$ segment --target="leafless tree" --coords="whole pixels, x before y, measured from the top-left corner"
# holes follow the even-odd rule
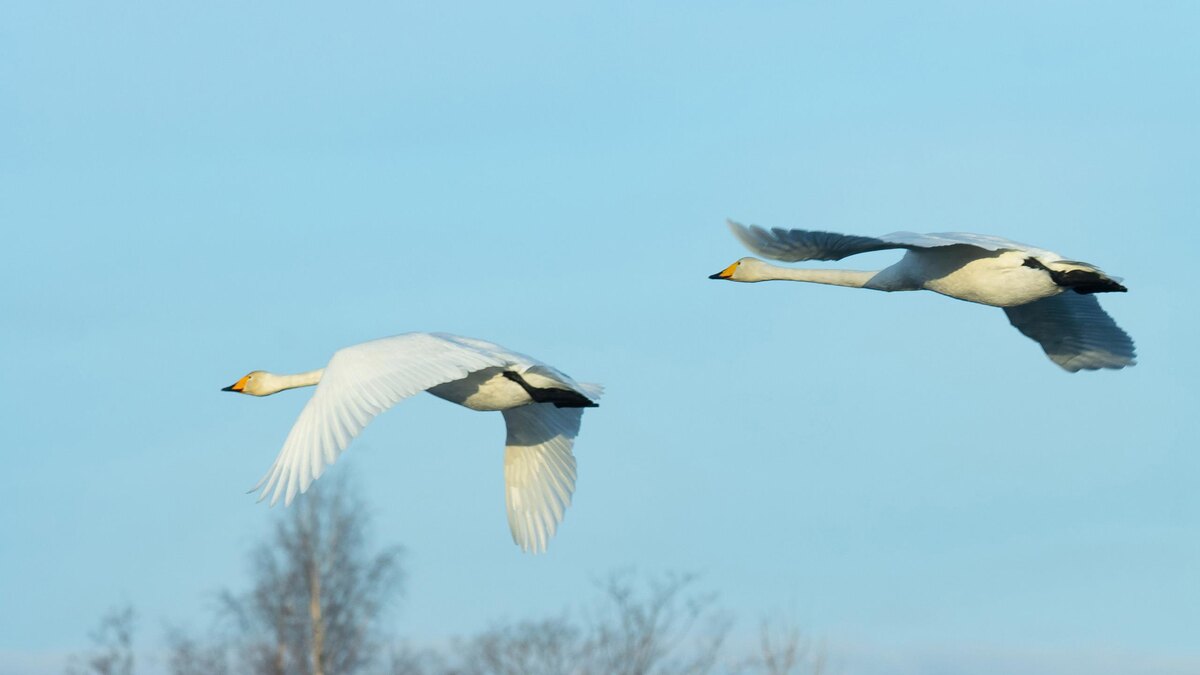
[[[390,675],[447,675],[456,671],[448,666],[445,658],[435,650],[427,648],[421,649],[413,647],[405,642],[394,646],[391,655],[390,667],[386,672]]]
[[[593,653],[592,665],[585,675],[704,675],[712,671],[730,626],[729,618],[715,609],[716,594],[684,593],[696,582],[693,575],[671,575],[647,580],[645,592],[639,593],[629,574],[614,574],[603,585],[605,600],[591,620],[590,649]]]
[[[353,675],[373,670],[383,650],[378,626],[381,615],[398,590],[401,578],[398,546],[373,553],[368,545],[369,517],[363,504],[354,498],[345,478],[324,481],[282,513],[269,540],[252,551],[253,585],[246,593],[222,593],[217,634],[199,641],[180,630],[168,631],[167,670],[172,675]],[[419,649],[393,644],[386,670],[391,675],[820,675],[825,669],[824,653],[791,624],[773,620],[761,623],[757,654],[729,660],[722,650],[732,622],[716,605],[715,594],[696,592],[694,575],[667,575],[640,580],[630,573],[616,573],[599,583],[599,600],[543,619],[499,624],[475,636],[459,640],[449,650]],[[76,658],[67,675],[133,675],[133,610],[125,607],[107,614],[92,636],[95,652]]]
[[[243,595],[223,594],[223,605],[234,622],[236,640],[244,669],[257,675],[353,675],[369,667],[381,653],[376,623],[398,589],[401,578],[398,546],[372,554],[368,549],[369,516],[364,505],[353,496],[346,478],[329,477],[294,502],[277,524],[271,540],[253,551],[254,587]]]
[[[68,675],[133,675],[134,657],[132,647],[134,624],[134,612],[131,606],[126,605],[109,611],[102,618],[98,626],[89,636],[95,646],[91,653],[73,657],[67,671]]]
[[[167,654],[169,675],[227,675],[231,673],[227,651],[223,642],[207,643],[199,641],[179,629],[170,629],[167,636],[168,650]]]
[[[508,625],[498,625],[457,645],[459,665],[447,671],[447,675],[565,675],[581,672],[580,667],[589,660],[588,646],[581,630],[565,616],[535,621],[524,621]]]
[[[793,623],[785,621],[769,621],[764,619],[760,624],[759,639],[759,652],[757,656],[746,660],[737,671],[746,675],[758,674],[765,675],[820,675],[825,672],[825,652],[823,647],[816,645]]]
[[[569,613],[540,620],[500,625],[457,643],[450,665],[427,666],[431,662],[411,659],[393,662],[393,675],[615,675],[705,675],[713,670],[730,622],[715,607],[715,596],[688,592],[695,580],[690,576],[673,575],[647,581],[640,590],[630,574],[615,574],[602,583],[602,601],[584,611],[582,620],[572,619]]]

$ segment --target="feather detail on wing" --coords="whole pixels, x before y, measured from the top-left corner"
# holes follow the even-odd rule
[[[1049,358],[1061,367],[1071,372],[1100,369],[1119,369],[1136,364],[1136,353],[1133,341],[1102,308],[1095,296],[1065,292],[1027,304],[1004,308],[1012,325],[1023,334],[1039,343]]]
[[[593,402],[597,401],[603,392],[603,386],[593,383],[580,383],[554,368],[545,364],[538,363],[525,369],[521,374],[529,384],[537,387],[567,389],[575,391],[585,396]]]
[[[598,400],[604,393],[604,388],[602,385],[595,383],[588,383],[576,383],[575,388],[578,391],[594,402]]]
[[[767,258],[789,262],[809,260],[839,260],[856,254],[889,249],[921,249],[960,245],[967,245],[991,251],[1006,250],[1025,251],[1048,262],[1062,259],[1056,253],[999,237],[959,232],[924,234],[908,232],[896,232],[878,237],[847,235],[823,231],[775,228],[767,229],[757,226],[747,226],[728,220],[731,230],[748,249]]]
[[[503,411],[507,429],[504,469],[506,503],[510,528],[514,542],[527,552],[537,553],[544,552],[549,540],[555,533],[572,498],[576,477],[576,461],[572,453],[574,439],[580,427],[583,408],[558,408],[549,403],[537,403]]]
[[[746,226],[731,220],[727,223],[735,235],[749,250],[767,258],[789,262],[809,260],[839,260],[845,257],[866,252],[904,247],[877,238],[846,235],[831,232],[776,228],[768,230],[758,226]]]
[[[490,343],[437,334],[411,333],[354,345],[336,352],[328,364],[312,397],[300,414],[273,465],[252,491],[262,490],[260,501],[269,497],[272,506],[282,497],[287,505],[339,457],[355,436],[378,414],[402,400],[436,385],[460,379],[477,370],[489,367],[510,365],[523,357]]]
[[[1039,258],[1045,263],[1061,260],[1061,256],[1054,252],[996,236],[961,232],[951,232],[922,234],[910,232],[894,232],[878,238],[902,248],[934,248],[958,245],[967,245],[990,251],[1001,251],[1005,250],[1020,251]]]

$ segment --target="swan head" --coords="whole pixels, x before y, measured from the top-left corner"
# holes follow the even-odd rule
[[[241,378],[234,384],[224,388],[221,390],[257,396],[265,396],[275,393],[280,390],[275,381],[276,377],[270,373],[256,370],[249,373]]]
[[[714,279],[744,282],[753,282],[765,280],[761,273],[766,264],[754,257],[743,257],[716,274],[710,275],[709,279]]]

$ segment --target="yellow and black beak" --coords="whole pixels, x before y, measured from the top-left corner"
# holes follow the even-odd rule
[[[247,375],[238,380],[236,383],[227,387],[221,389],[221,391],[240,392],[244,390],[246,383],[249,379],[249,375]]]
[[[730,279],[734,273],[740,262],[735,262],[719,272],[708,277],[710,279]]]

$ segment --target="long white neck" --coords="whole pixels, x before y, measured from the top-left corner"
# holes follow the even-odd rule
[[[274,374],[270,374],[269,388],[267,395],[290,389],[308,386],[313,386],[319,383],[325,368],[322,368],[302,373],[280,375]]]
[[[868,287],[871,279],[877,275],[878,271],[843,270],[831,269],[802,269],[781,267],[757,260],[752,264],[743,264],[734,279],[752,282],[778,280],[798,281],[859,288]]]

